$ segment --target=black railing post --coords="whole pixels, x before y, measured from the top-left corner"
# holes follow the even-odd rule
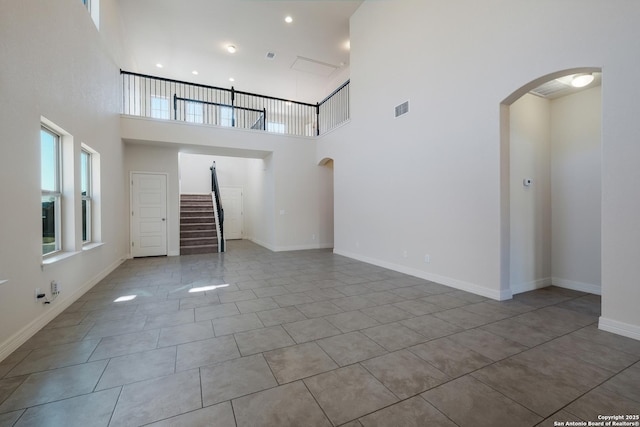
[[[316,105],[316,136],[319,136],[320,134],[320,105],[318,102]]]
[[[174,120],[177,120],[177,94],[174,94]]]
[[[220,232],[220,240],[219,242],[220,252],[225,252],[224,227],[223,229],[224,219],[224,211],[221,202],[219,184],[218,184],[216,168],[216,164],[215,160],[210,168],[211,172],[211,190],[213,193],[215,198],[218,215],[218,219]]]
[[[231,94],[232,122],[232,127],[235,127],[235,90],[233,86],[231,88]]]
[[[265,107],[263,110],[263,130],[267,131],[267,111]]]

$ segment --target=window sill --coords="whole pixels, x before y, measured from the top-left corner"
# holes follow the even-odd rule
[[[102,242],[92,242],[84,245],[83,244],[82,250],[83,252],[87,252],[99,247],[103,246],[106,243]]]
[[[75,251],[77,252],[61,252],[52,256],[46,258],[42,260],[42,265],[41,263],[42,271],[49,267],[53,265],[67,260],[80,253],[81,252]]]

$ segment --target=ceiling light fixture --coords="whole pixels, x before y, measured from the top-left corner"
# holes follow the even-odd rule
[[[200,73],[196,70],[193,70],[192,73],[193,75],[197,75]]]
[[[593,74],[589,73],[581,73],[573,76],[571,80],[571,84],[573,87],[580,88],[587,86],[594,81],[594,77]]]
[[[229,80],[230,82],[234,82],[236,80],[232,77],[230,77]]]
[[[234,45],[228,45],[227,47],[227,51],[232,54],[236,52],[237,49],[236,48]]]
[[[157,63],[156,66],[158,68],[163,68],[163,65],[161,63]]]
[[[284,19],[286,23],[291,23],[293,22],[293,18],[290,16],[286,16],[285,19]]]

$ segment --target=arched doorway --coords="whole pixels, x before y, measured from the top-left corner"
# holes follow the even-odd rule
[[[331,158],[324,158],[317,163],[320,167],[319,191],[318,192],[320,211],[320,224],[325,224],[319,229],[318,243],[319,247],[329,248],[333,248],[334,241],[334,160]]]
[[[600,254],[601,144],[601,92],[598,84],[579,92],[571,91],[557,96],[544,94],[555,84],[562,90],[562,78],[587,73],[599,76],[601,69],[589,67],[564,70],[541,77],[523,86],[507,97],[501,104],[501,290],[508,294],[516,294],[551,285],[596,294],[601,294]]]

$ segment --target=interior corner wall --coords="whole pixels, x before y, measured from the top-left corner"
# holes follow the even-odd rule
[[[0,361],[115,268],[126,258],[126,203],[122,195],[125,190],[123,148],[120,138],[119,108],[120,104],[119,71],[82,2],[71,0],[52,2],[19,1],[2,3],[0,18],[0,50],[3,65],[0,74],[0,91],[4,100],[0,104],[0,127],[3,132],[3,141],[0,147],[0,233],[0,281],[8,280],[0,286]],[[100,154],[101,169],[101,233],[103,245],[77,253],[61,262],[42,266],[42,222],[40,178],[40,132],[41,116],[46,118],[73,136],[73,168],[78,171],[80,162],[80,146],[83,142]],[[34,301],[34,288],[41,288],[50,296],[50,283],[53,279],[59,283],[62,292],[52,304],[47,305]],[[75,219],[80,218],[80,203],[74,200],[75,211]],[[81,224],[75,221],[75,234],[80,232]],[[75,176],[72,187],[79,186],[79,176]]]
[[[602,118],[602,99],[600,86],[551,101],[551,161],[552,191],[552,270],[553,284],[596,294],[601,294],[601,206]]]
[[[324,155],[335,160],[335,251],[496,298],[503,297],[501,263],[502,219],[501,214],[500,105],[514,91],[545,75],[577,67],[597,67],[603,69],[602,118],[602,316],[599,327],[640,338],[639,300],[640,248],[640,170],[637,166],[640,150],[637,137],[640,133],[640,105],[637,93],[627,85],[640,65],[637,49],[640,4],[631,1],[617,2],[614,7],[596,0],[569,0],[562,2],[544,2],[488,0],[481,3],[471,0],[452,2],[434,0],[387,2],[365,0],[351,18],[351,60],[351,121],[347,138],[342,145],[328,140]],[[394,106],[410,100],[410,113],[394,119]],[[400,50],[391,34],[409,34]],[[430,263],[424,263],[424,254],[430,254]]]
[[[548,100],[530,94],[526,94],[511,105],[510,110],[510,250],[510,285],[513,293],[519,293],[550,285],[552,269],[551,245],[552,239],[551,213],[552,209],[551,186],[551,127],[550,104]],[[524,179],[532,180],[530,185],[524,185]]]

